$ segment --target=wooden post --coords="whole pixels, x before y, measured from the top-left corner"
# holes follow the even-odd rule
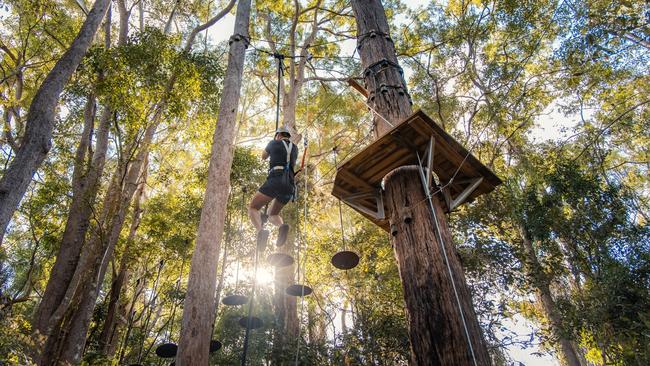
[[[234,33],[230,40],[228,61],[216,127],[214,133],[205,194],[195,247],[192,257],[188,281],[187,295],[185,299],[176,366],[207,366],[209,359],[209,346],[212,334],[212,323],[215,306],[216,272],[221,239],[224,227],[230,184],[230,173],[232,164],[236,123],[236,116],[238,108],[246,48],[248,43],[251,0],[240,0],[237,6]]]
[[[391,243],[394,248],[404,292],[411,347],[411,364],[420,366],[433,365],[487,365],[491,364],[460,263],[455,251],[445,215],[440,202],[434,197],[430,205],[426,198],[417,167],[410,166],[396,169],[385,177],[386,200],[392,229]],[[401,69],[398,64],[383,6],[379,0],[351,0],[357,24],[358,49],[364,70],[365,87],[369,94],[368,103],[375,112],[375,136],[380,137],[412,113],[411,103]],[[442,238],[448,260],[448,266],[438,237]],[[437,212],[435,222],[431,207]],[[406,215],[412,220],[404,220]]]

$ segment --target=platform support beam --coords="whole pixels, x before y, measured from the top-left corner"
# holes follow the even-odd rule
[[[430,200],[432,206],[418,203],[425,199],[425,189],[430,183],[430,178],[421,181],[419,167],[400,167],[385,177],[385,199],[391,226],[395,228],[391,241],[394,249],[404,292],[411,347],[411,364],[423,366],[436,365],[451,365],[462,366],[491,364],[473,307],[470,293],[465,280],[463,270],[457,257],[445,215],[439,200],[434,197]],[[411,114],[410,98],[396,57],[394,44],[390,37],[385,12],[380,0],[351,0],[357,26],[357,48],[361,58],[365,87],[369,94],[368,105],[382,117],[375,116],[376,138],[383,135]],[[426,160],[428,167],[433,164],[433,143]],[[455,297],[449,271],[456,282],[458,301]],[[446,261],[441,249],[444,245],[448,255]],[[409,219],[399,216],[408,213]],[[470,350],[467,333],[472,346]]]

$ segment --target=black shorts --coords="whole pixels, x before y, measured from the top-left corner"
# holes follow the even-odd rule
[[[283,174],[282,169],[277,171],[272,171],[267,178],[264,184],[260,187],[258,191],[268,196],[272,197],[281,203],[284,204],[288,203],[293,197],[294,193],[294,188],[293,184],[288,185],[284,183]]]

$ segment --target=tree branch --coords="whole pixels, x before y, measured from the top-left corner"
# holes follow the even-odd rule
[[[190,34],[188,38],[185,46],[183,50],[184,52],[188,52],[191,50],[193,42],[198,33],[210,27],[229,13],[234,6],[237,0],[231,0],[224,9],[212,18],[205,23],[194,28]]]

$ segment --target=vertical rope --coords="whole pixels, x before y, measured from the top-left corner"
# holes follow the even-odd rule
[[[277,83],[276,106],[276,120],[275,129],[277,130],[279,126],[280,103],[280,96],[281,90],[280,86],[281,80],[283,73],[283,63],[284,55],[275,53],[277,54],[272,55],[277,59],[278,64],[277,73]]]
[[[418,162],[418,166],[423,187],[429,204],[436,230],[437,238],[440,244],[450,279],[463,326],[464,331],[468,344],[473,363],[476,366],[477,364],[473,347],[459,296],[456,286],[455,281],[449,262],[444,242],[441,234],[441,230],[438,221],[437,216],[428,187],[427,180],[423,172],[422,163],[419,152],[416,152]]]
[[[340,226],[341,238],[343,246],[343,250],[347,250],[347,245],[344,232],[344,228],[342,214],[342,206],[340,198],[338,201],[338,206],[339,216]],[[334,156],[335,170],[338,170],[338,166],[337,157],[338,151],[336,146],[333,150]]]
[[[254,263],[254,269],[253,284],[251,294],[249,301],[249,305],[246,326],[242,356],[241,365],[244,366],[246,365],[247,354],[250,335],[252,314],[256,288],[257,284],[257,277],[258,263],[259,253],[257,244],[255,248]]]
[[[307,191],[307,170],[308,169],[304,168],[303,176],[304,182],[304,191],[303,198],[304,202],[303,215],[303,228],[304,232],[301,238],[301,242],[305,245],[305,252],[303,262],[303,282],[302,280],[303,287],[306,283],[306,279],[305,274],[306,268],[307,254],[306,256],[307,248],[307,234],[308,236],[307,227],[307,210],[308,206],[307,199],[308,198]],[[301,336],[301,326],[303,318],[304,303],[304,291],[302,296],[301,297],[301,307],[299,319],[299,333],[297,338],[296,353],[295,361],[294,365],[297,366],[299,361],[299,357]],[[307,150],[307,137],[305,133],[304,142],[304,154]],[[300,267],[300,262],[298,262],[298,267]],[[300,269],[297,274],[300,275]]]
[[[243,241],[243,219],[244,215],[245,197],[245,187],[242,191],[239,222],[238,229],[239,240]],[[240,260],[238,252],[237,257],[236,277],[235,290],[235,294],[238,294],[239,279],[240,265]]]

